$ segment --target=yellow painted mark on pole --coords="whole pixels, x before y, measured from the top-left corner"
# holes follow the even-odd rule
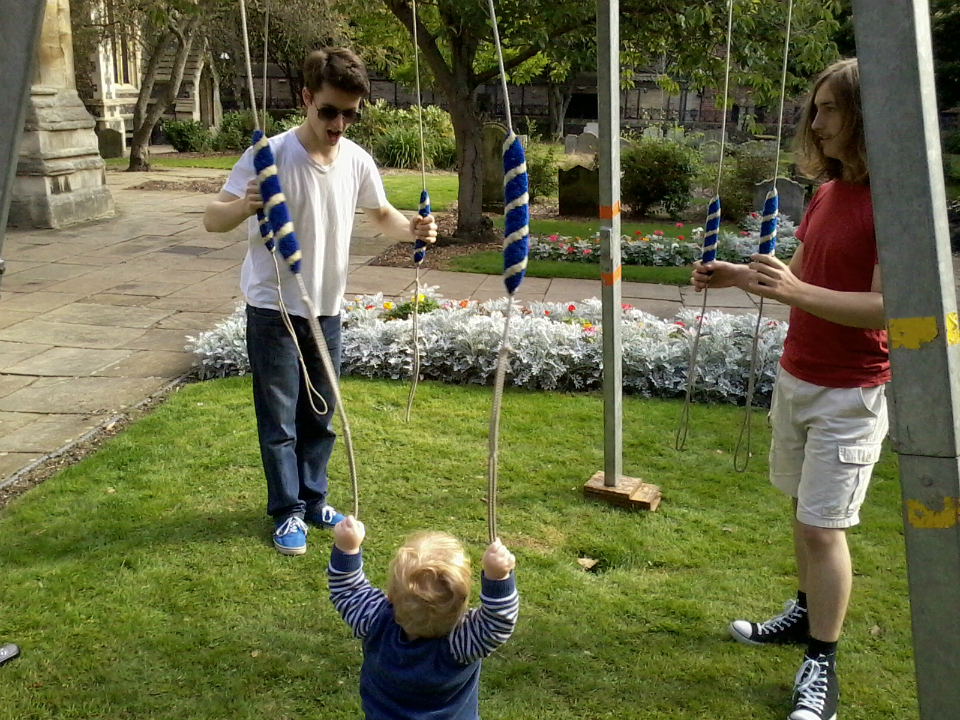
[[[888,329],[888,338],[891,349],[905,348],[910,349],[920,349],[921,345],[932,341],[937,338],[939,333],[935,317],[920,317],[916,318],[908,318],[890,319]]]
[[[909,499],[905,501],[908,522],[917,529],[947,529],[956,525],[958,521],[958,509],[960,505],[957,498],[945,497],[943,501],[943,510],[931,510],[918,501]]]
[[[958,322],[958,314],[955,312],[951,312],[946,315],[946,319],[947,341],[948,345],[955,345],[960,343],[960,322]]]

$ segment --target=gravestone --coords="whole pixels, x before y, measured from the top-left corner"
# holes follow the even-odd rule
[[[564,150],[565,154],[571,154],[577,152],[577,144],[578,136],[573,134],[569,134],[565,136],[565,141]]]
[[[660,128],[657,126],[649,126],[643,130],[642,136],[646,139],[660,140],[662,136]]]
[[[804,214],[804,189],[802,185],[784,177],[777,177],[776,184],[778,193],[779,209],[780,214],[788,217],[798,226]],[[773,180],[768,180],[755,185],[754,196],[754,207],[761,211],[767,194],[773,187]]]
[[[705,141],[714,141],[718,143],[724,140],[724,134],[722,130],[716,129],[718,130],[709,130],[705,131],[704,136]]]
[[[576,152],[583,154],[596,154],[599,149],[599,139],[597,135],[591,132],[585,131],[578,137]]]
[[[737,151],[742,155],[747,155],[758,156],[762,155],[762,151],[763,147],[761,143],[757,141],[748,141],[737,146]]]
[[[719,142],[713,140],[709,140],[702,143],[699,148],[704,162],[709,163],[718,163],[720,159],[721,146]]]
[[[97,133],[100,156],[105,159],[110,158],[121,158],[124,154],[124,137],[119,131],[107,128],[101,130]]]
[[[564,216],[574,216],[597,217],[599,210],[599,196],[600,174],[599,169],[593,169],[577,165],[567,170],[559,169],[558,176],[559,215]]]
[[[666,139],[673,142],[682,143],[684,142],[685,135],[682,127],[675,126],[668,129],[666,133]]]
[[[586,133],[592,133],[593,135],[598,137],[600,132],[599,123],[595,122],[590,122],[585,125],[583,132]]]
[[[498,212],[502,213],[504,204],[503,181],[503,144],[508,132],[506,127],[499,123],[486,123],[483,128],[482,142],[483,172],[483,190],[482,209],[487,212]]]

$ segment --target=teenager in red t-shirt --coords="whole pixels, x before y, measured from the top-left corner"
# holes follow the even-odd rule
[[[734,621],[729,628],[734,639],[749,645],[795,642],[808,644],[794,687],[794,709],[787,720],[835,720],[839,693],[835,669],[836,650],[851,591],[852,568],[844,530],[859,523],[859,509],[888,427],[884,385],[890,378],[884,312],[866,160],[857,63],[854,58],[833,64],[815,82],[797,133],[798,164],[812,177],[825,181],[812,200],[796,236],[802,240],[788,266],[773,256],[754,254],[749,265],[715,262],[695,265],[691,283],[698,289],[735,286],[791,306],[790,322],[771,405],[770,481],[793,499],[793,534],[798,573],[798,597],[785,603],[783,612],[765,622]]]

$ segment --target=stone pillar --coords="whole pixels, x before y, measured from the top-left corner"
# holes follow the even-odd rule
[[[38,56],[38,67],[27,110],[9,216],[12,225],[57,228],[114,214],[114,203],[105,181],[104,163],[99,154],[93,120],[78,97],[75,82],[69,0],[47,0]]]

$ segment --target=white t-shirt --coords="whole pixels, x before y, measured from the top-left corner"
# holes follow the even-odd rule
[[[278,170],[278,175],[302,255],[301,273],[306,287],[320,315],[338,315],[347,280],[349,264],[349,249],[356,208],[377,209],[387,205],[385,191],[374,161],[369,154],[349,139],[340,137],[338,157],[328,166],[321,165],[308,154],[292,129],[268,139]],[[241,271],[241,288],[247,303],[256,307],[279,310],[277,275],[273,258],[264,245],[255,214],[247,222],[249,246]],[[290,313],[302,317],[310,316],[296,279],[278,250],[283,302]],[[256,177],[252,147],[246,150],[231,172],[222,189],[239,197],[245,196],[247,183]]]

